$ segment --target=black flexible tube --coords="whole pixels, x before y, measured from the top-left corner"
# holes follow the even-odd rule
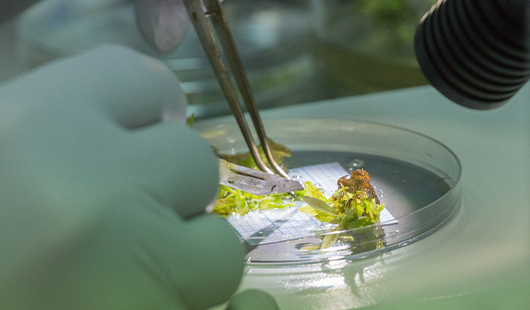
[[[425,76],[434,87],[452,101],[469,108],[485,110],[499,107],[508,101],[530,78],[530,0],[439,0],[421,20],[416,31],[415,44],[416,57]]]

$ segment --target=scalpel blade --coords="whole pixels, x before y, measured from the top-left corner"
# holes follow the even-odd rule
[[[220,184],[244,191],[256,195],[267,195],[275,193],[286,193],[294,191],[303,190],[303,186],[299,182],[287,179],[283,177],[237,165],[228,162],[224,160],[220,159]]]

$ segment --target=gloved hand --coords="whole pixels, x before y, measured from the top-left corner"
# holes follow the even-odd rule
[[[133,0],[135,11],[135,16],[136,22],[141,33],[148,43],[161,54],[168,54],[175,50],[181,42],[189,26],[190,22],[186,8],[182,0]]]
[[[144,38],[159,52],[163,54],[171,53],[180,43],[186,32],[190,23],[188,14],[182,0],[133,0],[135,11],[135,18],[139,29]]]
[[[217,162],[209,146],[196,134],[184,125],[185,97],[174,75],[160,62],[120,47],[105,47],[42,67],[34,72],[0,86],[0,306],[7,309],[203,309],[226,301],[238,287],[243,271],[243,254],[237,236],[225,221],[213,215],[204,215],[203,210],[214,198],[218,184]],[[180,117],[181,121],[161,122],[161,115],[170,118]]]
[[[249,289],[238,294],[232,297],[229,302],[226,310],[280,310],[276,303],[273,297],[266,293],[260,290],[253,289]]]

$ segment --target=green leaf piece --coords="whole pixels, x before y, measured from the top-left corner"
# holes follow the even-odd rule
[[[194,120],[194,114],[193,112],[189,118],[188,117],[187,123],[190,128],[193,126]]]
[[[321,245],[321,249],[326,249],[334,245],[337,240],[339,236],[339,234],[337,233],[333,233],[331,234],[327,234],[323,239]]]
[[[338,215],[339,211],[335,209],[330,206],[325,202],[319,199],[312,197],[307,196],[303,196],[301,197],[300,197],[303,201],[315,209],[331,215]]]

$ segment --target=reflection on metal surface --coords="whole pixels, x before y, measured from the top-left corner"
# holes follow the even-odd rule
[[[370,306],[378,303],[385,299],[385,292],[390,289],[387,285],[387,275],[396,265],[397,261],[406,259],[402,251],[398,250],[370,259],[358,261],[339,260],[326,263],[301,266],[280,267],[265,267],[255,266],[249,267],[244,282],[244,287],[259,287],[274,295],[281,304],[284,298],[295,304],[301,309],[307,308],[312,309],[353,309]]]

